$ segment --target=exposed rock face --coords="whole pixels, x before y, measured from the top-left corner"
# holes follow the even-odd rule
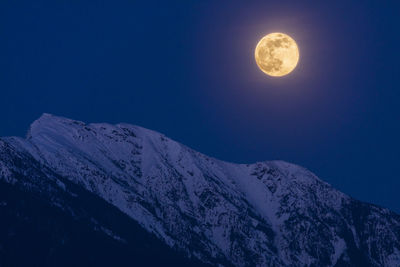
[[[65,199],[84,194],[94,195],[100,200],[130,218],[169,247],[189,258],[197,259],[206,264],[245,266],[400,266],[400,216],[386,209],[357,201],[336,190],[304,168],[281,161],[265,162],[244,165],[228,163],[208,157],[182,145],[158,133],[132,125],[87,124],[80,122],[45,114],[32,124],[26,139],[12,137],[0,139],[0,180],[15,186],[19,185],[31,191],[45,191],[49,203],[66,213],[79,207],[69,208]],[[120,242],[128,242],[125,237],[115,234],[116,230],[97,223],[88,227],[96,227]],[[75,217],[74,211],[67,216]]]

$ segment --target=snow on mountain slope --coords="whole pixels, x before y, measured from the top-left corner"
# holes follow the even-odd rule
[[[230,263],[239,266],[400,266],[400,217],[385,209],[357,201],[339,192],[304,168],[281,161],[265,162],[253,164],[232,164],[208,157],[182,145],[156,132],[126,124],[111,125],[107,124],[90,124],[45,114],[32,124],[26,139],[12,137],[3,140],[10,145],[29,154],[53,171],[99,196],[128,215],[167,244],[205,262],[216,264]]]
[[[17,267],[36,266],[46,267],[83,266],[183,266],[203,267],[210,266],[194,259],[190,259],[182,253],[169,247],[163,242],[147,231],[131,218],[99,197],[62,177],[37,161],[28,153],[8,144],[0,139],[0,266],[13,266]],[[158,257],[153,257],[156,252]]]

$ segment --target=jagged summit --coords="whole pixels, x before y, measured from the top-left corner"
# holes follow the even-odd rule
[[[66,125],[69,123],[73,122],[72,120],[62,117],[55,116],[51,114],[47,113],[43,113],[40,117],[31,124],[28,130],[27,134],[27,138],[29,139],[34,135],[40,133],[38,132],[49,130],[58,126],[62,125]],[[83,121],[81,125],[84,125]]]
[[[150,136],[155,135],[159,136],[160,135],[165,136],[157,132],[138,126],[124,123],[120,123],[113,125],[106,123],[92,123],[88,124],[84,122],[63,117],[47,113],[43,113],[41,116],[30,125],[27,136],[32,137],[32,135],[38,135],[41,133],[46,133],[48,134],[58,132],[62,135],[66,135],[70,131],[76,131],[80,129],[85,127],[87,128],[91,127],[95,129],[102,129],[100,130],[123,128],[134,128],[143,132]]]
[[[74,120],[68,118],[55,115],[48,113],[43,113],[40,117],[31,124],[27,134],[29,140],[33,135],[38,135],[42,133],[48,134],[53,133],[57,131],[64,135],[68,132],[85,127],[89,128],[90,127],[103,130],[116,128],[117,129],[121,128],[126,129],[137,129],[135,130],[140,131],[145,135],[168,140],[174,142],[173,140],[167,137],[163,134],[158,132],[135,125],[124,123],[120,123],[113,125],[106,123],[94,123],[86,124],[85,122]],[[299,169],[304,169],[303,167],[281,160],[265,160],[265,161],[254,163],[257,164],[267,163],[282,167],[289,171],[290,170],[295,171]],[[242,165],[252,165],[247,163],[245,164],[239,164]],[[315,176],[316,179],[320,179],[319,178]],[[185,145],[179,144],[181,146]],[[196,152],[200,154],[202,153]]]
[[[196,257],[205,263],[242,266],[355,266],[397,266],[400,261],[400,219],[398,215],[385,209],[357,201],[336,190],[304,168],[282,161],[263,162],[252,164],[235,164],[208,157],[170,139],[159,133],[136,126],[125,124],[110,125],[101,123],[89,124],[47,114],[43,115],[31,125],[27,139],[15,138],[4,139],[9,148],[33,158],[37,163],[76,185],[104,200],[127,215],[167,245],[185,253],[189,257]],[[12,171],[2,158],[0,165],[5,180],[11,181]],[[69,187],[63,183],[67,192]]]

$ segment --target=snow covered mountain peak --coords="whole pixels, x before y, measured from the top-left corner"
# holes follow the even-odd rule
[[[302,167],[281,161],[263,162],[252,164],[233,164],[208,157],[174,141],[159,133],[129,124],[88,124],[44,113],[30,128],[27,139],[9,138],[4,141],[18,151],[25,151],[41,164],[63,177],[100,197],[129,216],[168,245],[202,261],[213,264],[245,266],[332,266],[361,264],[394,266],[395,259],[400,259],[400,217],[385,209],[359,202],[336,190]]]

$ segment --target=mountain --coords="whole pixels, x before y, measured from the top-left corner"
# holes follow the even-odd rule
[[[282,161],[261,162],[253,164],[232,164],[203,155],[156,132],[128,124],[88,124],[47,114],[32,123],[26,138],[10,137],[0,138],[0,266],[86,266],[91,263],[100,266],[333,266],[400,266],[400,216],[392,211],[356,200],[336,190],[304,168]]]

